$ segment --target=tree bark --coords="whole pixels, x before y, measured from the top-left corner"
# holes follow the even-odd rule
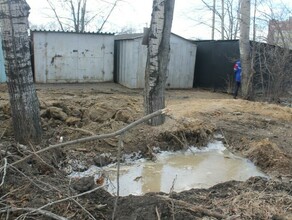
[[[28,31],[28,17],[30,8],[25,0],[0,0],[0,20],[2,40],[2,44],[5,60],[5,69],[7,77],[7,82],[10,100],[11,110],[13,121],[14,135],[17,142],[25,144],[29,142],[38,143],[41,141],[41,137],[42,131],[40,121],[39,108],[39,104],[35,88],[33,81],[33,77],[31,65]]]
[[[216,8],[216,0],[213,0],[213,9],[212,14],[213,12],[212,17],[212,28],[211,39],[214,40],[215,38],[215,22]]]
[[[242,68],[242,84],[241,88],[243,97],[247,99],[248,98],[250,98],[251,92],[251,63],[250,44],[250,40],[249,36],[250,32],[250,0],[241,0],[240,15],[240,36],[239,45],[240,53],[240,57]]]
[[[224,35],[225,29],[225,20],[224,22],[225,18],[225,5],[224,0],[221,0],[221,40],[224,40],[225,34]]]
[[[165,108],[165,85],[167,77],[167,70],[169,61],[170,45],[170,39],[174,8],[175,0],[153,0],[153,6],[150,30],[148,37],[148,50],[146,67],[145,74],[144,104],[145,110],[146,115]],[[165,115],[161,115],[156,117],[149,120],[148,123],[151,125],[160,125],[164,123],[165,119]]]

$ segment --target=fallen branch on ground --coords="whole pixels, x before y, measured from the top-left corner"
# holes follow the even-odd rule
[[[157,220],[161,220],[161,215],[156,205],[155,209],[157,217]]]
[[[75,131],[79,131],[93,136],[94,135],[96,135],[94,132],[79,128],[76,128],[68,127],[64,129],[66,129]]]
[[[26,156],[19,160],[13,163],[8,165],[7,167],[14,166],[30,158],[34,155],[36,155],[42,153],[46,151],[60,147],[86,142],[95,140],[102,139],[119,136],[120,135],[131,129],[136,126],[152,118],[162,114],[166,114],[168,111],[168,109],[162,109],[150,114],[143,117],[136,121],[117,131],[112,133],[99,135],[96,135],[88,137],[82,138],[75,140],[57,144],[53,145],[51,145],[48,147],[42,149]]]
[[[4,160],[3,173],[2,180],[0,185],[1,187],[4,183],[5,177],[6,177],[7,165],[7,158],[4,158]],[[2,167],[0,170],[1,173],[2,169]]]
[[[0,141],[1,140],[5,133],[7,129],[7,128],[6,126],[3,132],[0,137]]]
[[[48,203],[36,209],[33,209],[29,212],[24,215],[26,215],[36,212],[38,212],[47,207],[52,205],[67,201],[68,200],[74,199],[75,198],[80,197],[84,195],[89,194],[108,185],[104,185],[104,186],[97,187],[88,191],[72,196],[67,197],[63,199],[58,200],[51,202]],[[65,217],[64,219],[66,219]]]
[[[196,206],[194,205],[181,200],[178,200],[171,198],[163,196],[157,195],[158,197],[170,202],[174,202],[174,203],[178,209],[179,205],[182,208],[195,213],[200,213],[206,216],[214,217],[218,219],[226,219],[226,216],[217,212],[213,212],[207,209],[201,208],[203,207]]]
[[[36,212],[43,215],[51,218],[57,220],[68,220],[67,218],[60,216],[48,211],[44,210],[40,210],[32,208],[21,208],[12,207],[8,208],[2,209],[1,208],[0,213],[11,212],[23,211]]]
[[[76,200],[72,198],[72,201],[76,203],[85,213],[87,213],[92,220],[98,220],[84,207]]]

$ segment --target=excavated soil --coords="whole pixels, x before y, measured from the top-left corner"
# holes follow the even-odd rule
[[[253,177],[244,182],[232,181],[218,184],[208,189],[193,189],[177,193],[172,191],[168,194],[162,193],[149,193],[145,195],[120,197],[115,207],[116,198],[101,188],[97,189],[93,177],[70,179],[66,176],[73,171],[82,171],[93,165],[100,166],[116,162],[119,142],[117,137],[58,147],[34,156],[13,166],[8,166],[37,150],[52,145],[94,135],[112,133],[143,117],[143,90],[131,90],[114,83],[100,83],[96,84],[37,85],[37,91],[40,103],[43,132],[43,142],[38,146],[31,145],[26,146],[18,144],[14,141],[8,94],[6,85],[0,84],[0,140],[1,158],[0,219],[112,219],[113,212],[116,219],[292,219],[292,108],[263,102],[253,102],[240,99],[232,99],[231,95],[194,89],[188,90],[167,90],[166,95],[167,108],[170,110],[164,124],[155,128],[142,123],[128,131],[123,137],[122,155],[131,154],[136,158],[144,157],[155,161],[153,149],[158,147],[163,150],[177,150],[186,149],[191,145],[203,147],[218,134],[222,135],[226,147],[235,154],[248,158],[270,177]],[[75,196],[82,193],[85,195]]]

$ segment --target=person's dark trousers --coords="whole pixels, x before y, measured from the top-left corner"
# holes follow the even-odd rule
[[[238,94],[239,89],[241,85],[241,82],[236,81],[236,85],[234,95],[235,100]]]

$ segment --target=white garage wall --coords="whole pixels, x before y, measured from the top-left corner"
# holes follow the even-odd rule
[[[61,32],[39,31],[33,31],[33,46],[35,81],[38,83],[63,83],[86,82],[98,82],[113,81],[114,37],[112,34],[99,34],[83,33]]]
[[[132,88],[144,88],[145,78],[144,80],[146,62],[147,58],[147,46],[142,45],[142,35],[138,37],[136,36],[132,38],[129,34],[128,37],[121,37],[121,40],[117,35],[116,46],[116,68],[117,82],[127,87]],[[170,50],[170,59],[167,76],[166,88],[192,88],[193,86],[194,73],[196,57],[197,46],[191,42],[176,35],[172,33],[170,41],[171,52]]]

